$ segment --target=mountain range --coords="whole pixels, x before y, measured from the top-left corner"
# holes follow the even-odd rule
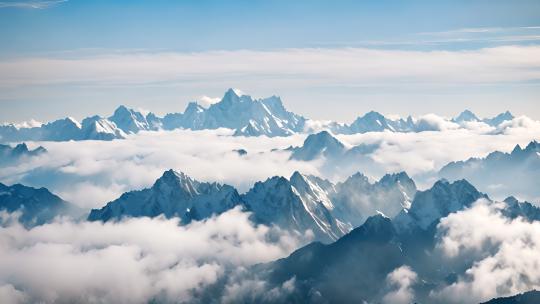
[[[439,179],[444,178],[452,181],[463,179],[470,181],[482,191],[489,194],[498,199],[502,199],[511,195],[516,195],[523,199],[536,200],[540,197],[540,188],[536,186],[536,181],[540,179],[540,144],[536,141],[531,141],[524,148],[517,144],[510,153],[495,151],[482,158],[471,158],[466,160],[449,162],[438,171],[433,172],[434,177]],[[372,159],[372,154],[379,148],[379,144],[362,143],[356,146],[346,145],[328,131],[322,131],[318,133],[308,135],[301,146],[286,148],[291,154],[289,159],[299,161],[310,161],[319,159],[323,161],[320,165],[321,170],[324,174],[327,168],[328,174],[335,172],[350,173],[350,169],[366,171],[374,175],[385,172],[385,168]]]
[[[318,133],[308,135],[304,141],[302,146],[298,147],[291,147],[287,149],[292,152],[290,159],[306,161],[310,161],[320,157],[331,158],[343,157],[347,149],[344,144],[334,137],[327,131],[322,131]]]
[[[322,131],[307,136],[302,145],[296,147],[292,146],[284,149],[290,153],[289,160],[302,161],[318,161],[319,171],[325,176],[334,176],[338,174],[342,176],[354,175],[358,171],[366,172],[372,176],[383,176],[387,171],[384,165],[374,160],[374,154],[380,147],[380,143],[361,143],[355,146],[348,145],[342,142],[334,135],[328,131]]]
[[[296,288],[279,302],[294,303],[301,303],[305,301],[317,303],[372,303],[389,302],[385,297],[389,292],[388,279],[391,272],[397,269],[407,272],[414,271],[416,277],[407,288],[414,295],[417,303],[429,303],[433,301],[432,292],[455,282],[462,270],[459,265],[441,264],[440,251],[436,250],[437,230],[436,226],[443,217],[471,206],[473,202],[482,197],[493,203],[486,195],[481,193],[465,180],[452,183],[441,179],[430,189],[417,193],[410,207],[392,218],[379,214],[371,216],[360,226],[354,229],[334,243],[326,244],[315,242],[297,250],[287,257],[270,263],[256,265],[251,268],[248,279],[267,282],[269,291],[293,280]],[[539,220],[538,215],[540,208],[509,198],[503,202],[502,213],[510,219],[520,215],[531,221]],[[255,302],[265,299],[254,298]]]
[[[497,126],[505,121],[511,120],[515,117],[508,111],[501,113],[494,117],[481,119],[476,116],[475,114],[468,110],[465,110],[456,117],[451,120],[456,123],[475,122],[482,122],[488,125],[493,126]]]
[[[379,146],[375,144],[367,144],[363,143],[353,147],[348,147],[331,134],[329,131],[322,131],[320,132],[308,135],[301,146],[297,147],[290,147],[285,150],[291,151],[290,159],[304,161],[309,161],[323,157],[328,160],[338,160],[342,163],[346,163],[350,164],[351,161],[356,161],[375,151]]]
[[[149,189],[127,192],[101,209],[91,210],[88,221],[108,221],[131,217],[179,217],[184,224],[194,220],[201,220],[237,207],[251,213],[250,217],[255,223],[273,225],[292,232],[313,232],[314,242],[296,250],[289,256],[272,262],[251,266],[245,271],[243,280],[266,283],[269,291],[294,280],[294,288],[279,302],[296,303],[312,302],[323,303],[343,303],[382,302],[388,293],[388,277],[395,270],[413,271],[419,277],[408,286],[419,303],[430,302],[432,292],[455,282],[463,270],[460,265],[448,264],[441,265],[441,251],[437,249],[437,226],[442,218],[470,207],[480,198],[491,204],[496,203],[503,217],[510,219],[521,217],[528,221],[540,221],[540,207],[509,197],[501,202],[495,202],[465,180],[454,181],[440,180],[427,190],[417,191],[413,181],[404,173],[388,174],[373,184],[359,172],[341,183],[335,184],[320,178],[295,172],[290,178],[274,177],[257,183],[246,193],[240,194],[231,186],[214,183],[200,182],[180,172],[168,170]],[[59,214],[65,214],[70,205],[45,189],[36,189],[19,185],[7,186],[0,184],[0,209],[22,212],[21,221],[29,227],[49,221]],[[208,292],[221,294],[231,277],[226,277],[214,284]],[[251,295],[247,302],[264,302],[269,300]]]
[[[286,136],[297,133],[312,133],[310,120],[300,115],[288,111],[284,106],[280,98],[276,96],[260,99],[254,99],[248,95],[244,95],[233,89],[228,89],[220,101],[205,108],[196,102],[190,102],[183,113],[169,113],[163,117],[159,117],[153,113],[144,114],[138,111],[122,106],[118,107],[110,117],[106,118],[97,115],[85,118],[81,123],[69,117],[38,126],[8,124],[0,125],[0,142],[41,141],[94,140],[109,140],[125,138],[129,134],[147,131],[182,129],[198,130],[224,128],[233,129],[236,136]],[[439,129],[438,125],[425,119],[418,120],[410,116],[405,119],[390,119],[377,112],[371,111],[353,121],[350,125],[334,122],[323,123],[323,128],[328,130],[335,134],[349,134],[386,131],[395,132],[410,132],[435,131]],[[454,119],[445,120],[458,126],[471,122],[481,122],[494,128],[503,122],[514,118],[512,114],[508,112],[502,113],[492,118],[480,119],[470,111],[466,110]]]
[[[360,173],[356,173],[344,181],[336,184],[321,178],[296,172],[289,178],[277,176],[258,182],[246,193],[240,194],[234,187],[217,183],[200,182],[181,172],[167,170],[150,188],[125,193],[117,199],[108,203],[103,208],[91,210],[88,220],[95,221],[119,220],[128,217],[153,217],[162,215],[168,218],[179,217],[183,224],[217,215],[238,206],[251,214],[251,219],[257,224],[274,225],[286,230],[302,233],[313,233],[314,239],[326,243],[335,241],[356,227],[360,226],[369,216],[380,214],[393,218],[393,225],[403,231],[413,232],[420,230],[428,230],[437,224],[437,220],[457,211],[470,206],[476,200],[489,197],[480,192],[466,180],[459,180],[452,183],[444,179],[438,181],[427,191],[418,191],[414,182],[406,173],[387,174],[378,181],[371,183],[367,177]],[[520,203],[512,196],[503,201],[508,205],[507,212],[508,217],[522,216],[532,219],[540,219],[537,208],[529,203]]]
[[[4,125],[0,126],[0,141],[5,142],[32,141],[58,141],[81,140],[86,140],[90,139],[97,140],[108,140],[124,138],[127,134],[117,127],[114,123],[107,119],[99,116],[93,116],[84,119],[81,123],[70,117],[58,120],[36,127],[19,127],[12,124]]]
[[[169,169],[157,180],[151,188],[138,191],[125,192],[120,198],[109,203],[101,209],[91,211],[88,219],[92,221],[98,220],[105,221],[127,217],[138,217],[143,216],[152,217],[163,215],[168,218],[179,217],[183,223],[188,223],[194,220],[206,219],[212,215],[217,215],[234,207],[243,201],[234,187],[215,183],[205,183],[197,181],[186,175]]]
[[[0,165],[9,165],[14,164],[20,161],[29,157],[37,156],[47,152],[47,150],[40,146],[33,150],[29,150],[25,143],[21,143],[16,145],[15,147],[11,147],[10,145],[6,145],[0,144]]]
[[[439,172],[439,177],[454,180],[464,178],[470,181],[480,189],[498,197],[505,197],[511,195],[519,194],[527,199],[535,199],[540,197],[540,189],[537,185],[537,181],[540,180],[540,143],[532,141],[524,148],[517,144],[510,153],[506,153],[498,151],[493,152],[482,158],[473,158],[463,161],[452,162],[444,166]]]
[[[269,225],[276,225],[284,229],[303,233],[311,231],[316,239],[326,242],[336,240],[361,223],[370,215],[382,212],[392,215],[399,213],[402,208],[407,208],[416,191],[415,183],[404,173],[386,175],[375,183],[370,183],[366,177],[359,173],[352,176],[342,183],[334,184],[329,181],[313,176],[304,175],[296,172],[289,178],[276,176],[257,183],[246,193],[240,194],[232,186],[215,183],[205,183],[197,181],[183,173],[168,170],[148,189],[128,192],[100,209],[91,210],[88,220],[99,221],[117,220],[126,217],[153,216],[180,217],[183,223],[204,219],[224,212],[238,206],[252,213],[252,220],[257,223]]]

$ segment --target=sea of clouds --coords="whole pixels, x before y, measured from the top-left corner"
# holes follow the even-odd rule
[[[445,263],[457,263],[465,265],[463,273],[459,274],[457,281],[441,290],[432,293],[432,298],[442,300],[446,303],[481,302],[495,297],[508,296],[540,288],[540,229],[539,221],[529,222],[522,218],[510,219],[502,215],[501,211],[502,203],[491,204],[482,198],[474,204],[471,208],[452,214],[441,220],[438,228],[440,239],[437,245],[442,254]]]
[[[297,288],[294,276],[277,287],[249,273],[249,265],[270,261],[286,256],[299,246],[309,241],[308,237],[261,225],[256,226],[248,220],[248,214],[237,208],[215,217],[180,227],[177,219],[153,218],[137,218],[109,223],[76,221],[62,217],[51,223],[29,229],[22,227],[16,220],[17,214],[1,213],[2,225],[0,229],[0,297],[3,303],[32,303],[37,301],[47,303],[145,303],[152,301],[167,303],[204,302],[210,299],[216,302],[231,303],[254,300],[269,302],[286,299]],[[437,228],[436,246],[432,254],[439,257],[441,263],[451,265],[455,269],[461,269],[455,282],[433,288],[426,297],[432,303],[476,303],[495,297],[512,295],[540,287],[540,260],[537,253],[540,249],[540,224],[520,218],[510,219],[501,214],[502,203],[491,203],[481,198],[469,208],[443,218]],[[422,278],[409,265],[402,265],[387,275],[386,293],[381,299],[383,303],[410,303],[415,301]]]
[[[3,168],[0,172],[0,182],[11,184],[19,182],[30,186],[47,188],[64,199],[86,209],[100,207],[127,191],[148,187],[168,169],[181,171],[201,181],[216,181],[236,186],[241,193],[247,191],[255,182],[277,175],[288,177],[295,171],[319,176],[338,182],[359,171],[376,180],[386,173],[405,171],[414,178],[420,189],[429,188],[437,178],[437,171],[450,161],[464,160],[473,157],[484,157],[495,150],[510,152],[516,144],[524,146],[532,140],[540,140],[540,123],[525,117],[519,117],[504,123],[497,130],[480,123],[461,128],[452,122],[443,122],[448,126],[437,131],[428,131],[416,133],[376,132],[350,135],[335,135],[348,147],[360,145],[376,146],[374,150],[365,156],[343,164],[318,159],[313,161],[300,161],[290,160],[290,152],[285,150],[288,146],[301,146],[307,134],[298,134],[287,137],[236,137],[231,135],[232,131],[226,129],[195,131],[184,130],[147,132],[131,135],[126,140],[102,141],[30,142],[29,147],[43,145],[49,152]],[[441,121],[433,115],[419,118]],[[237,149],[247,150],[247,155],[238,155]],[[519,195],[519,193],[503,193],[507,195]]]
[[[225,284],[219,292],[222,302],[236,302],[242,299],[264,299],[270,301],[295,291],[295,277],[280,286],[270,288],[266,281],[245,278],[244,273],[250,265],[284,257],[310,240],[309,235],[301,235],[251,223],[246,213],[234,209],[216,217],[181,227],[176,219],[150,218],[129,219],[112,223],[89,222],[63,218],[42,226],[26,229],[15,221],[16,214],[1,213],[0,242],[0,297],[8,303],[27,303],[39,300],[50,303],[93,302],[135,303],[156,300],[166,302],[204,301],[204,296],[213,295],[211,287]],[[521,116],[495,130],[479,124],[460,129],[448,123],[438,131],[411,133],[383,132],[335,136],[349,147],[364,144],[377,146],[366,158],[366,162],[351,163],[347,170],[333,170],[321,159],[307,162],[289,160],[290,152],[285,150],[289,146],[300,146],[307,135],[301,134],[288,137],[234,137],[231,130],[225,130],[141,132],[124,140],[107,141],[31,142],[31,148],[42,144],[49,152],[0,170],[0,181],[9,184],[18,182],[35,187],[44,186],[65,199],[85,209],[100,207],[124,192],[150,186],[167,169],[172,168],[203,181],[218,181],[236,186],[241,192],[249,189],[254,182],[276,175],[289,176],[296,170],[340,181],[358,170],[376,179],[386,172],[407,171],[423,187],[429,187],[436,177],[436,171],[449,162],[474,157],[482,157],[495,150],[510,152],[516,144],[524,145],[540,136],[539,123]],[[460,295],[469,296],[478,301],[540,287],[540,262],[536,256],[540,243],[538,223],[530,223],[518,218],[511,221],[501,215],[496,206],[481,201],[469,209],[453,214],[442,220],[439,226],[437,252],[446,263],[463,264],[464,273],[460,273],[456,282],[433,291],[429,297],[434,301],[446,302],[468,300],[455,297]],[[415,285],[420,279],[411,267],[404,265],[387,276],[388,292],[382,300],[389,303],[408,302],[415,299]],[[249,153],[241,157],[235,149],[244,149]]]
[[[256,226],[249,221],[248,214],[236,208],[210,219],[180,227],[178,219],[152,218],[135,218],[112,223],[77,221],[65,218],[27,230],[16,221],[16,214],[1,213],[0,242],[0,298],[3,303],[147,303],[152,300],[164,302],[184,302],[195,301],[200,292],[218,282],[225,275],[231,275],[254,263],[265,262],[285,256],[309,239],[299,235],[293,235],[273,227]],[[229,298],[234,297],[241,289],[232,284],[225,294]]]
[[[441,219],[437,227],[435,249],[430,255],[437,257],[441,269],[454,268],[457,278],[454,282],[435,287],[422,299],[418,299],[416,291],[423,288],[421,278],[412,268],[406,265],[400,266],[387,275],[387,291],[382,299],[382,303],[412,303],[416,301],[431,303],[481,303],[493,298],[509,296],[540,288],[540,257],[538,253],[540,249],[540,223],[536,221],[528,221],[521,217],[511,219],[503,215],[501,211],[504,206],[503,202],[492,202],[481,198],[470,207]]]

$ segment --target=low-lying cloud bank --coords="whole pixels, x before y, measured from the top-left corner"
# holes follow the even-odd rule
[[[351,145],[378,145],[379,147],[372,155],[373,159],[389,171],[404,170],[412,175],[416,175],[439,169],[450,161],[467,159],[471,157],[484,157],[491,152],[496,151],[510,152],[516,144],[525,145],[532,140],[540,138],[540,123],[525,117],[518,117],[511,121],[504,122],[500,129],[490,128],[486,124],[479,123],[466,129],[458,129],[457,124],[446,121],[446,123],[456,126],[447,128],[440,128],[436,131],[430,131],[414,133],[376,132],[348,135],[340,135],[336,137]]]
[[[75,222],[64,219],[28,230],[7,218],[13,215],[1,214],[5,226],[0,228],[0,297],[4,303],[30,303],[34,302],[57,303],[147,303],[152,300],[177,303],[195,301],[202,290],[219,281],[224,274],[255,263],[270,261],[285,256],[300,245],[301,236],[295,236],[274,228],[253,225],[248,219],[248,215],[236,208],[221,215],[202,222],[196,222],[180,227],[177,220],[168,220],[161,218],[136,218],[114,223],[88,222]],[[234,290],[229,290],[231,296]]]
[[[346,263],[347,271],[336,272],[336,257],[344,257],[328,250],[323,257],[329,261],[321,261],[324,271],[322,275],[311,275],[309,269],[302,269],[307,265],[313,267],[317,264],[309,262],[320,257],[316,250],[312,251],[305,250],[288,259],[289,263],[297,261],[299,265],[291,266],[301,275],[305,275],[307,279],[293,276],[282,284],[289,288],[270,283],[273,272],[282,275],[283,270],[277,267],[235,280],[227,286],[239,288],[246,287],[243,293],[238,292],[237,302],[255,299],[261,301],[263,293],[256,290],[280,290],[279,295],[286,298],[280,302],[291,302],[291,298],[314,302],[332,302],[332,295],[337,293],[350,302],[361,302],[365,300],[376,303],[480,303],[494,298],[513,295],[540,288],[540,222],[527,220],[521,217],[512,219],[501,212],[506,204],[502,202],[492,202],[482,198],[468,208],[441,219],[435,230],[434,247],[419,245],[425,233],[414,233],[415,241],[424,253],[417,256],[407,245],[404,239],[404,252],[413,253],[403,260],[407,263],[397,267],[386,274],[376,267],[367,272],[358,272],[359,267],[366,260],[352,259]],[[359,275],[363,278],[381,276],[386,278],[379,294],[370,294],[366,291],[357,295],[342,287],[357,284]],[[366,250],[381,250],[375,245],[378,241],[357,245]],[[321,301],[317,301],[309,297],[318,295]],[[387,263],[394,263],[390,257]],[[377,253],[384,254],[385,249]],[[377,284],[375,279],[371,284]],[[347,250],[354,250],[351,246]],[[265,276],[270,278],[265,281]]]
[[[288,301],[298,296],[299,282],[294,276],[277,285],[266,281],[264,273],[255,272],[251,265],[284,257],[309,240],[303,235],[292,234],[274,227],[255,226],[248,219],[249,214],[237,208],[207,220],[179,226],[177,220],[160,218],[137,218],[114,222],[78,222],[61,218],[52,223],[28,229],[18,224],[13,214],[1,213],[0,242],[0,298],[6,303],[69,303],[73,302],[96,303],[106,302],[123,303],[146,303],[156,301],[165,303],[206,302],[211,301],[225,303],[252,302],[272,303]],[[481,199],[470,207],[441,219],[437,228],[434,250],[428,254],[439,261],[432,266],[443,268],[415,269],[421,262],[411,260],[413,266],[402,265],[387,274],[385,285],[380,296],[381,303],[410,303],[416,301],[434,303],[477,303],[496,297],[512,295],[540,287],[540,222],[526,220],[520,217],[511,219],[503,215],[504,204]],[[453,282],[433,278],[450,273],[455,275]],[[343,274],[343,280],[351,280],[357,273]],[[317,300],[317,294],[313,294],[313,301]]]
[[[289,146],[301,146],[306,135],[300,134],[287,137],[234,137],[227,129],[197,131],[177,130],[173,131],[145,132],[130,136],[126,139],[113,141],[43,142],[29,143],[30,147],[42,145],[50,152],[3,168],[0,172],[0,182],[10,184],[19,182],[33,187],[46,187],[66,200],[86,209],[100,207],[127,191],[148,187],[166,170],[171,168],[183,172],[201,181],[216,181],[233,185],[241,192],[246,191],[256,182],[275,175],[290,176],[294,171],[321,176],[338,182],[359,171],[376,179],[389,172],[405,171],[414,178],[420,188],[429,187],[437,179],[436,172],[448,162],[476,157],[483,157],[495,150],[510,152],[517,143],[523,146],[533,139],[540,140],[540,124],[527,118],[517,118],[504,125],[504,129],[496,132],[473,129],[447,129],[415,133],[374,132],[350,135],[336,135],[338,139],[350,147],[361,145],[374,146],[373,150],[355,161],[349,162],[344,167],[319,159],[312,161],[301,161],[289,160],[290,152],[283,150]],[[246,149],[247,155],[239,155],[238,149]],[[521,193],[505,193],[519,197]],[[490,189],[480,189],[489,193]]]
[[[15,166],[4,168],[0,174],[0,181],[7,183],[23,182],[23,184],[46,187],[66,200],[85,208],[101,207],[108,201],[114,199],[124,192],[149,186],[166,170],[172,168],[184,172],[200,181],[215,181],[232,184],[245,192],[255,182],[274,175],[283,175],[288,176],[296,170],[312,174],[318,174],[317,170],[312,164],[288,161],[288,153],[279,152],[269,153],[272,148],[283,149],[290,145],[302,144],[302,136],[268,138],[232,137],[229,130],[188,131],[178,130],[167,132],[142,132],[126,139],[109,142],[100,141],[54,142],[41,143],[48,147],[49,153],[40,157],[31,159]],[[245,149],[249,154],[240,156],[236,149]]]
[[[456,282],[442,289],[432,293],[432,297],[448,303],[481,302],[491,298],[512,295],[540,288],[540,226],[540,222],[529,222],[520,217],[511,220],[501,214],[500,210],[501,204],[490,204],[485,200],[479,200],[472,208],[450,215],[446,218],[442,219],[438,227],[441,237],[437,247],[444,257],[446,263],[458,263],[464,265],[469,265],[464,272],[460,274]]]

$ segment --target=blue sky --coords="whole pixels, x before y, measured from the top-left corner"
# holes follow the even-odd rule
[[[0,10],[0,35],[3,41],[2,53],[12,54],[89,49],[144,49],[157,50],[200,51],[222,49],[253,49],[344,46],[365,45],[370,42],[410,42],[440,38],[421,34],[432,32],[444,32],[472,28],[502,28],[536,26],[540,25],[540,1],[392,1],[386,0],[378,1],[320,0],[298,1],[255,0],[243,1],[139,1],[84,1],[70,0],[39,9],[22,9],[18,7],[6,7]],[[456,47],[464,48],[479,45],[479,43],[459,43]],[[4,3],[21,3],[21,1],[0,1]],[[30,4],[44,1],[29,1]],[[410,46],[420,48],[424,45]]]
[[[182,111],[186,103],[203,95],[218,97],[229,87],[239,87],[248,93],[260,97],[271,94],[281,95],[289,108],[309,117],[347,121],[371,109],[403,115],[431,112],[450,116],[466,107],[487,116],[506,109],[540,118],[536,52],[540,39],[540,1],[320,1],[83,1],[64,1],[0,1],[0,64],[8,65],[0,74],[0,102],[4,105],[0,120],[7,121],[31,119],[47,120],[70,115],[80,118],[95,113],[108,115],[119,103],[149,109],[159,113]],[[257,68],[259,52],[274,54],[275,66],[291,67],[291,50],[322,50],[322,55],[312,53],[315,65],[328,66],[334,76],[340,74],[337,54],[325,52],[345,48],[376,50],[395,65],[381,67],[389,72],[369,82],[363,65],[358,66],[359,79],[350,69],[343,72],[350,77],[334,77],[325,83],[321,78],[322,72],[313,73],[306,67],[282,74],[268,66]],[[408,61],[420,60],[442,50],[463,57],[457,66],[477,65],[472,69],[484,76],[459,82],[459,74],[445,80],[425,71],[415,76],[416,69],[399,59],[403,51]],[[122,74],[123,66],[96,71],[92,64],[115,66],[113,57],[129,66],[128,58],[136,65],[141,63],[132,54],[149,55],[147,65],[133,71],[155,76],[150,79],[130,79]],[[496,49],[506,46],[518,46],[515,52],[488,52],[483,58],[493,56],[492,60],[470,60],[477,57],[460,55],[485,49]],[[226,62],[237,62],[245,50],[251,51],[253,69],[243,70],[228,66]],[[181,59],[173,69],[164,71],[165,54],[198,57]],[[206,58],[205,53],[228,50],[232,57]],[[442,54],[428,63],[436,69],[449,57]],[[389,71],[398,69],[412,71],[401,79]],[[513,55],[530,61],[516,63],[512,61]],[[502,55],[507,64],[493,66]],[[48,64],[36,65],[35,59],[49,60]],[[510,69],[514,77],[500,77]],[[111,82],[95,81],[111,76]],[[196,75],[197,81],[190,79],[190,75]],[[464,71],[463,79],[471,76]],[[207,74],[201,76],[198,67]],[[96,57],[109,59],[94,61]]]

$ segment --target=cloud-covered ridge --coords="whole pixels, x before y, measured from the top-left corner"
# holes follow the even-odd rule
[[[62,220],[27,230],[15,222],[0,229],[0,295],[3,301],[16,303],[42,301],[46,303],[71,302],[86,302],[145,303],[154,300],[159,302],[172,303],[193,301],[199,291],[217,282],[225,273],[256,263],[279,258],[287,254],[298,245],[298,240],[282,231],[264,226],[254,226],[248,219],[248,215],[236,208],[217,217],[181,227],[176,219],[150,218],[131,219],[115,223],[77,222]],[[3,212],[2,217],[10,216]]]

